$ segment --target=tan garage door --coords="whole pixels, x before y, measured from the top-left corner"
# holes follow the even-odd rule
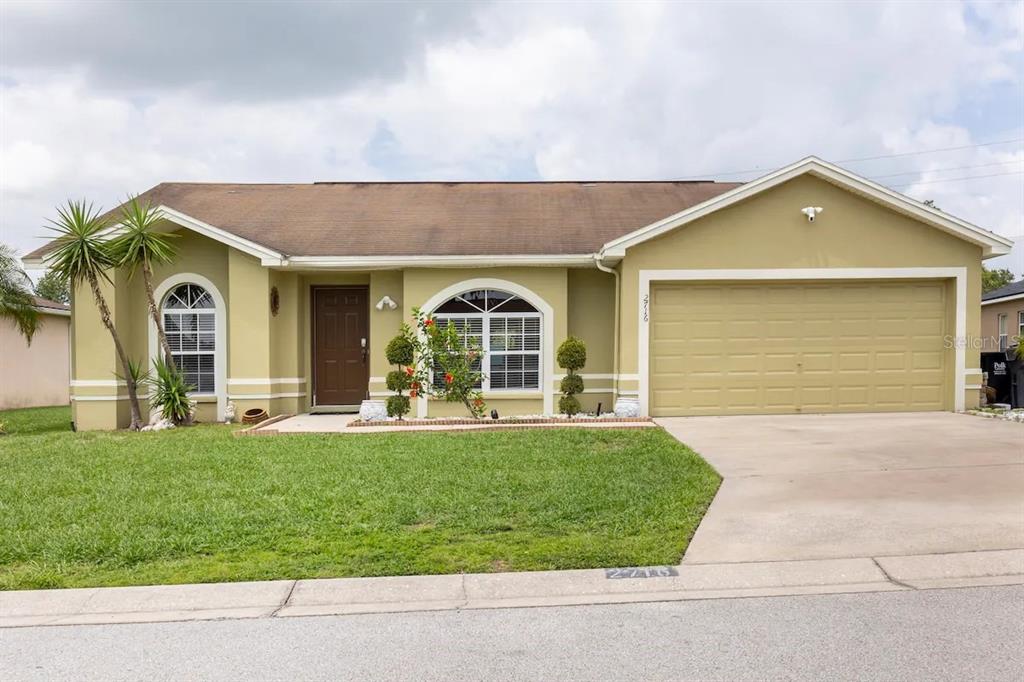
[[[857,282],[803,283],[668,283],[652,285],[650,343],[650,406],[653,415],[741,414],[945,410],[948,381],[943,337],[947,332],[945,286],[940,282]]]

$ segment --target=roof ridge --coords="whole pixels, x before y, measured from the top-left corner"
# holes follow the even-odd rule
[[[707,184],[740,185],[745,183],[739,182],[708,179],[696,180],[691,179],[681,180],[677,179],[655,180],[646,180],[356,180],[352,181],[338,180],[315,180],[307,182],[218,182],[196,181],[163,181],[154,187],[169,185],[216,186],[268,187],[301,187],[339,185],[521,185],[555,185],[559,184],[602,185],[643,184]]]

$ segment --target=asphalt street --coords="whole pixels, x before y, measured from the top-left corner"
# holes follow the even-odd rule
[[[481,679],[704,680],[1024,680],[1024,586],[1013,586],[862,594],[734,599],[637,604],[172,623],[21,628],[0,630],[0,676],[7,680],[57,679],[148,680],[223,679],[477,680]]]

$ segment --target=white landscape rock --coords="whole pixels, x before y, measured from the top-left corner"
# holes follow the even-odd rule
[[[388,419],[386,406],[384,401],[374,400],[363,400],[360,406],[359,415],[360,420],[367,421],[383,421]]]
[[[618,398],[615,403],[614,408],[614,414],[618,417],[640,417],[640,409],[639,400],[635,398]]]
[[[169,419],[162,418],[159,412],[154,411],[150,419],[150,423],[146,426],[142,427],[139,431],[160,431],[168,429],[175,428],[175,424]]]

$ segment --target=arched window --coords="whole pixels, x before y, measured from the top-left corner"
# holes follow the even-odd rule
[[[214,300],[203,287],[193,284],[180,284],[172,289],[162,301],[162,313],[163,325],[175,364],[182,373],[186,382],[194,387],[195,392],[201,394],[213,394],[216,390],[216,313]]]
[[[518,296],[500,290],[482,289],[463,293],[452,298],[435,308],[433,313],[439,325],[447,325],[450,320],[461,333],[465,342],[472,340],[479,343],[483,349],[482,368],[485,378],[480,387],[486,391],[539,389],[541,373],[541,314],[533,305]]]

